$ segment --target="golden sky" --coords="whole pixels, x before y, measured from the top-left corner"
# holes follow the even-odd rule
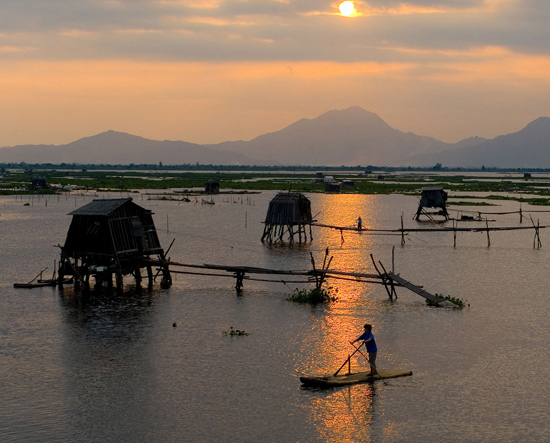
[[[3,0],[0,4],[0,147],[21,144],[63,144],[108,130],[121,131],[157,140],[180,140],[197,143],[215,143],[231,140],[248,140],[265,133],[279,130],[302,118],[314,118],[329,110],[358,106],[375,113],[396,129],[453,142],[472,136],[493,137],[519,130],[537,117],[550,115],[550,26],[550,2],[535,0],[422,0],[406,2],[389,0],[354,1],[355,11],[350,17],[341,16],[338,2],[319,0],[202,0],[82,0],[75,2],[56,0]]]

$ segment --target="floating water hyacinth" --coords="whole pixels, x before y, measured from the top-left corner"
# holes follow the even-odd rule
[[[245,336],[250,334],[248,333],[243,330],[241,330],[235,329],[231,326],[229,331],[224,331],[223,333],[224,335],[237,336]]]
[[[456,306],[461,308],[467,305],[470,306],[465,301],[459,298],[450,296],[444,296],[440,294],[436,293],[435,296],[441,300],[447,300],[451,302],[456,305]],[[426,299],[426,304],[429,306],[440,306],[428,299]]]

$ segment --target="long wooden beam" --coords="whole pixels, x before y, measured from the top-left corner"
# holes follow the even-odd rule
[[[247,280],[275,282],[281,281],[285,283],[310,283],[311,281],[266,280],[244,276],[245,273],[252,274],[283,275],[296,276],[304,276],[312,278],[316,275],[322,274],[326,278],[332,278],[339,279],[346,278],[351,280],[351,277],[358,282],[385,284],[384,278],[392,280],[395,285],[403,287],[433,302],[442,306],[457,306],[449,301],[441,301],[439,298],[425,290],[421,287],[410,282],[399,275],[392,272],[386,272],[379,274],[330,270],[315,270],[304,271],[278,270],[263,268],[243,266],[234,266],[207,264],[199,265],[174,262],[170,262],[171,266],[210,270],[221,270],[232,273],[233,275],[214,273],[206,273],[172,270],[171,272],[177,273],[198,275],[232,277],[236,278],[240,275]],[[368,281],[358,279],[372,279]]]

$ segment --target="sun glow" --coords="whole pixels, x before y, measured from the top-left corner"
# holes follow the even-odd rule
[[[349,17],[355,13],[355,7],[353,2],[351,1],[345,1],[341,3],[340,2],[339,8],[341,15]]]

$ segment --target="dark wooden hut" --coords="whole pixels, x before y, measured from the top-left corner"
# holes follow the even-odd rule
[[[133,275],[138,286],[142,280],[141,269],[146,268],[150,286],[153,281],[153,267],[157,267],[162,274],[162,285],[166,287],[171,285],[171,278],[164,252],[160,244],[154,224],[151,211],[143,208],[133,202],[131,198],[123,199],[97,199],[70,213],[73,217],[64,245],[61,249],[61,258],[59,266],[59,278],[61,282],[67,276],[73,276],[76,283],[84,283],[88,288],[90,276],[94,276],[97,284],[107,283],[112,286],[112,276],[116,277],[117,288],[122,289],[124,275]]]
[[[429,219],[433,219],[433,215],[443,216],[447,220],[450,218],[446,207],[447,193],[441,187],[430,187],[426,188],[423,188],[418,208],[414,219],[418,221],[421,215],[426,215]],[[436,211],[428,212],[428,208],[439,209]]]
[[[290,244],[294,242],[294,235],[298,235],[300,243],[307,240],[306,226],[309,225],[310,237],[312,239],[311,230],[312,217],[311,212],[311,204],[309,199],[300,193],[280,192],[270,201],[266,217],[264,230],[261,242],[267,241],[271,242],[276,241],[282,241],[286,232],[288,235]]]
[[[355,188],[354,181],[349,179],[344,179],[341,184],[341,189],[344,190],[352,190]]]
[[[31,189],[34,190],[42,190],[50,188],[49,187],[46,178],[43,176],[33,176],[31,182]]]
[[[208,194],[219,194],[219,184],[218,182],[210,181],[211,182],[207,182],[205,186],[205,193]]]
[[[338,182],[332,181],[330,182],[325,182],[325,192],[330,193],[336,193],[340,192],[341,188],[341,184]]]

